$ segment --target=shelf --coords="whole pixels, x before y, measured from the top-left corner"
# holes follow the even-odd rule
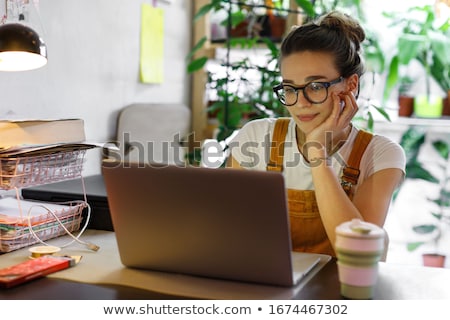
[[[450,117],[432,118],[401,117],[399,117],[390,121],[376,121],[374,126],[376,131],[383,130],[396,130],[402,131],[406,130],[409,126],[421,126],[426,128],[428,132],[446,133],[450,133]]]

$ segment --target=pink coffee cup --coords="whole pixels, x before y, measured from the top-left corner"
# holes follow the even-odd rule
[[[350,221],[343,223],[336,228],[336,242],[335,244],[338,262],[337,263],[342,296],[352,299],[369,299],[373,298],[378,275],[378,264],[385,250],[385,239],[386,235],[384,230],[376,225],[362,221],[359,219],[354,219]]]

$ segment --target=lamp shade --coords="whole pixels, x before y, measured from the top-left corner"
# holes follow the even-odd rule
[[[0,71],[20,71],[36,69],[44,66],[47,62],[47,54],[46,45],[40,37],[34,30],[27,26],[19,23],[8,23],[0,26]]]

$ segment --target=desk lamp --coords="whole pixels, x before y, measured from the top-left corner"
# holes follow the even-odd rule
[[[44,66],[47,62],[47,53],[46,46],[44,42],[37,32],[30,27],[23,23],[25,19],[25,14],[20,10],[16,22],[6,23],[0,26],[0,71],[22,71],[36,69]],[[11,16],[15,18],[16,14],[10,14],[18,11],[16,7],[20,4],[16,1],[8,0],[11,7],[11,9],[7,16]],[[18,9],[23,10],[23,8]]]
[[[19,23],[11,23],[0,26],[0,71],[20,71],[36,69],[44,66],[47,62],[47,58],[46,45],[36,32],[31,28]]]

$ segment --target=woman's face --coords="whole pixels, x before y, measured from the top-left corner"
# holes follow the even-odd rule
[[[283,58],[280,65],[283,83],[297,87],[306,85],[311,82],[329,82],[337,79],[341,76],[334,64],[334,60],[332,54],[321,52],[303,51],[291,54]],[[312,103],[305,98],[303,91],[299,90],[298,95],[297,103],[287,108],[290,114],[296,122],[300,129],[307,134],[308,133],[328,118],[332,110],[332,105],[333,101],[331,97],[332,92],[340,93],[347,90],[345,79],[344,81],[331,85],[328,89],[328,96],[326,100],[318,104]]]

